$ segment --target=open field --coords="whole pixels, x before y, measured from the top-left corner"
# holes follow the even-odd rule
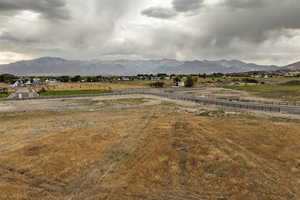
[[[165,200],[239,199],[243,200],[262,199],[300,199],[300,137],[299,132],[300,124],[298,120],[286,120],[218,110],[209,110],[205,107],[163,101],[146,97],[127,97],[121,98],[83,98],[60,100],[40,100],[6,103],[0,107],[0,163],[0,199],[85,199],[138,200],[142,199]],[[12,107],[5,110],[5,106]]]
[[[72,95],[89,94],[99,94],[108,93],[111,91],[101,90],[61,90],[59,91],[48,91],[40,93],[40,96],[57,96]]]
[[[255,95],[260,97],[276,99],[290,101],[300,101],[300,86],[277,85],[276,85],[248,85],[243,86],[226,86],[223,88],[238,90],[250,92]]]
[[[5,83],[0,83],[0,88],[5,88],[9,87],[9,85]]]
[[[76,90],[120,90],[133,89],[150,88],[149,83],[151,82],[141,81],[136,81],[132,82],[128,81],[129,82],[122,82],[108,83],[104,82],[94,83],[61,83],[61,82],[49,84],[45,86],[38,86],[33,88],[38,91],[42,88],[44,88],[48,91],[57,91]]]
[[[206,78],[199,78],[198,81],[199,85],[203,84],[208,82],[213,83],[223,82],[224,83],[228,82],[241,81],[244,79],[248,78],[250,77],[217,77],[211,78],[213,77],[208,77]],[[283,83],[290,81],[300,81],[300,77],[277,77],[259,78],[252,77],[250,78],[256,80],[259,82],[266,82],[274,84]]]

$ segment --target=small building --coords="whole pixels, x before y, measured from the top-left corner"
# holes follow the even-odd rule
[[[185,87],[185,82],[184,81],[180,81],[178,82],[174,82],[174,87]]]
[[[10,86],[13,88],[17,87],[21,85],[21,82],[19,81],[17,81]]]

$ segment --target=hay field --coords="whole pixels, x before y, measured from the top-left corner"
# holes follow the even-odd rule
[[[194,200],[211,199],[215,200],[236,199],[246,200],[261,199],[300,199],[300,123],[296,121],[272,120],[265,118],[207,116],[192,112],[185,112],[181,106],[163,102],[159,105],[142,104],[148,100],[127,99],[98,102],[85,100],[86,104],[78,109],[76,105],[70,109],[47,109],[27,111],[0,112],[0,199],[82,199],[139,200],[143,199],[160,200]],[[74,100],[65,100],[64,104],[74,104]],[[96,109],[94,105],[103,105]]]
[[[52,83],[45,86],[38,86],[33,89],[36,89],[37,91],[44,87],[46,90],[51,91],[58,91],[77,90],[117,90],[136,89],[147,88],[151,87],[147,84],[132,84],[119,82],[113,83],[107,83],[103,82],[97,83],[64,83],[58,82],[60,83]]]
[[[0,83],[0,88],[8,88],[10,86],[8,84],[4,83]]]

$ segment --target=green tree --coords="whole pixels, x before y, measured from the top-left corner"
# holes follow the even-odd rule
[[[17,79],[18,81],[18,77],[14,75],[10,74],[3,74],[1,75],[0,76],[0,82],[8,83],[12,83],[16,81]]]
[[[153,82],[155,83],[151,83],[150,86],[154,88],[163,88],[165,84],[164,82]]]
[[[188,76],[185,81],[184,84],[185,82],[185,87],[193,87],[195,83],[192,76]]]
[[[68,76],[62,76],[58,78],[59,81],[64,82],[69,82],[70,81],[70,77]]]
[[[71,82],[80,82],[82,79],[80,75],[76,75],[78,76],[75,76],[71,78]]]

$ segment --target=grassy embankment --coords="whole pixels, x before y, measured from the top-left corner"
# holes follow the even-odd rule
[[[112,91],[106,90],[63,90],[61,91],[48,91],[40,93],[40,96],[57,96],[74,95],[82,95],[95,94],[99,94],[108,93]]]

